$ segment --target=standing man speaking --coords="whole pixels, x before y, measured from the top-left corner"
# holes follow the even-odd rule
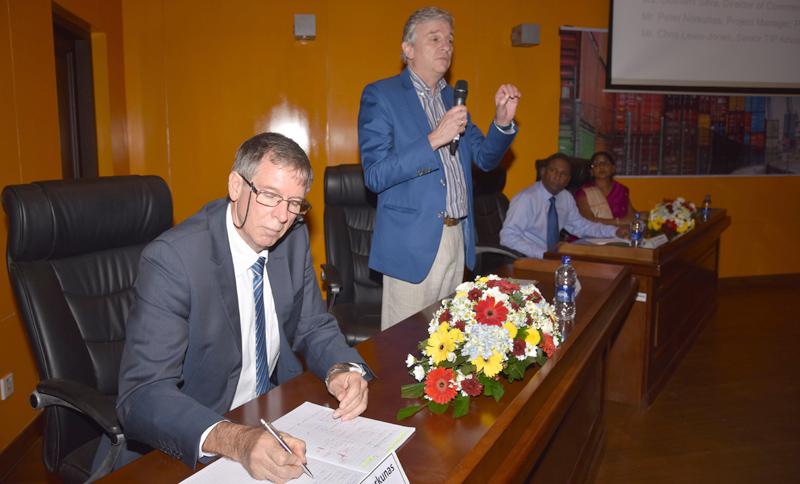
[[[462,280],[464,264],[471,269],[475,262],[475,234],[473,221],[471,163],[486,171],[496,168],[518,132],[513,120],[521,94],[515,85],[502,84],[495,95],[496,112],[486,136],[472,123],[465,105],[454,102],[454,90],[443,79],[450,66],[453,53],[453,19],[449,13],[436,7],[427,7],[416,11],[407,20],[403,30],[402,57],[408,68],[398,75],[369,84],[362,93],[358,123],[359,143],[366,187],[378,194],[378,204],[369,261],[369,267],[383,274],[382,329],[387,328],[451,293]]]

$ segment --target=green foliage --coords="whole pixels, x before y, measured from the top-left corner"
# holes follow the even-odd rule
[[[497,402],[501,399],[504,394],[504,389],[502,384],[500,381],[490,378],[486,377],[485,375],[481,374],[479,378],[480,383],[483,384],[484,388],[483,394],[487,396],[492,396]]]
[[[509,358],[506,369],[504,371],[509,381],[512,382],[516,380],[520,380],[524,378],[524,373],[528,366],[532,363],[533,359],[531,358],[526,358],[521,360],[516,358]]]
[[[397,420],[403,420],[412,416],[421,410],[425,406],[423,405],[416,404],[409,406],[403,408],[398,411],[396,416]]]
[[[441,414],[445,413],[449,405],[450,404],[439,404],[435,402],[431,401],[430,400],[427,404],[427,405],[430,411],[435,414]]]
[[[468,413],[470,400],[469,396],[459,395],[455,397],[454,402],[453,417],[456,418],[462,417]]]
[[[404,398],[418,398],[423,396],[424,392],[424,385],[423,381],[418,383],[403,385],[401,388],[401,396]]]

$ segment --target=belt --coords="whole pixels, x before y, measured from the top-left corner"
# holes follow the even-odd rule
[[[445,226],[455,226],[459,224],[461,220],[456,218],[444,217],[443,222]]]

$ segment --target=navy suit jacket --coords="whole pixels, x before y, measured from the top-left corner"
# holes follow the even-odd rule
[[[440,242],[446,205],[446,192],[444,171],[440,154],[432,149],[427,137],[431,130],[426,115],[410,78],[409,70],[405,69],[402,74],[367,85],[362,94],[358,122],[358,134],[365,184],[370,190],[378,194],[377,210],[368,264],[372,269],[395,278],[414,283],[422,281],[430,271]],[[466,266],[473,269],[475,261],[475,232],[473,218],[471,163],[486,171],[496,168],[516,135],[502,134],[492,122],[486,137],[469,119],[460,141],[458,150],[466,184],[468,212],[466,223],[461,223],[464,233]],[[441,93],[446,110],[454,105],[454,90],[448,85]]]
[[[210,203],[189,219],[163,234],[144,249],[136,286],[136,299],[127,322],[126,343],[121,363],[117,409],[126,437],[155,447],[193,467],[198,459],[198,445],[202,433],[228,411],[233,400],[241,368],[241,330],[233,265],[225,224],[228,201],[221,199]],[[333,363],[349,361],[364,363],[358,353],[347,345],[335,319],[325,310],[310,257],[308,235],[305,225],[298,224],[271,249],[266,266],[279,323],[280,355],[272,377],[280,384],[301,373],[304,366],[294,353],[301,353],[309,369],[322,378]]]

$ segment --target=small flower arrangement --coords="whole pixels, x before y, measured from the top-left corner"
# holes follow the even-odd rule
[[[554,354],[562,339],[553,308],[533,284],[521,285],[493,274],[460,284],[453,299],[444,300],[431,319],[428,329],[429,337],[419,343],[421,358],[407,355],[406,366],[418,382],[401,387],[401,395],[405,398],[423,399],[424,403],[410,405],[397,412],[398,421],[410,417],[425,407],[437,414],[445,413],[452,403],[454,418],[468,414],[470,398],[485,395],[499,401],[505,392],[499,376],[503,375],[511,382],[522,379],[527,368],[534,363],[541,366]]]
[[[679,234],[683,234],[695,227],[695,214],[697,210],[694,204],[680,197],[673,200],[666,200],[658,204],[650,211],[648,223],[648,227],[654,234],[663,233],[671,238]]]

